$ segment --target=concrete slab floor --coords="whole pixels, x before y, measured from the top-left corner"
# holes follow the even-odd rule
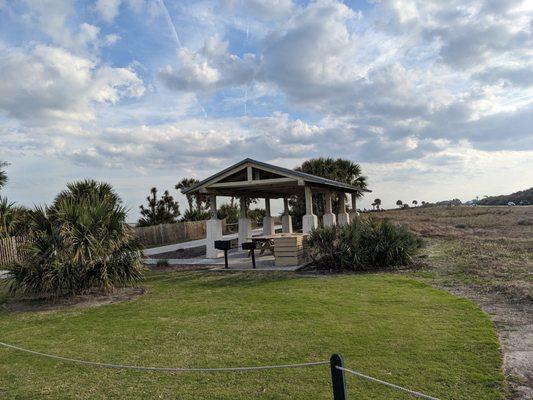
[[[214,259],[199,258],[179,259],[145,259],[144,262],[147,265],[156,265],[157,263],[166,261],[170,265],[195,265],[204,266],[208,265],[213,266],[213,270],[224,270],[224,257]],[[248,257],[248,251],[233,249],[228,252],[228,260],[229,270],[253,270],[251,257]],[[294,271],[304,266],[304,265],[281,267],[274,265],[274,256],[268,252],[262,255],[259,255],[259,251],[256,251],[256,270],[289,271]]]

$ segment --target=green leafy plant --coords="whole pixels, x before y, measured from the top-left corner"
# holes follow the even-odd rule
[[[125,222],[126,210],[122,205],[120,199],[109,184],[89,180],[68,184],[67,189],[60,193],[50,207],[38,208],[31,213],[30,222],[30,240],[25,248],[26,256],[24,261],[10,267],[8,279],[10,293],[18,293],[60,296],[82,293],[94,288],[109,292],[116,286],[136,282],[142,279],[142,248],[135,238],[131,227]]]
[[[141,218],[137,221],[139,226],[148,226],[166,223],[173,223],[177,222],[177,218],[180,214],[178,202],[170,195],[168,191],[164,192],[162,197],[158,199],[157,190],[154,186],[150,191],[150,195],[146,198],[147,202],[147,208],[142,205],[140,207]]]
[[[0,190],[6,184],[8,179],[7,174],[6,175],[4,168],[9,164],[0,160]]]
[[[217,213],[217,219],[226,219],[226,224],[232,224],[237,223],[239,218],[240,212],[239,206],[235,202],[233,197],[229,203],[223,204],[218,208]]]
[[[360,165],[349,160],[338,158],[337,159],[321,157],[304,161],[301,165],[295,168],[296,171],[302,172],[334,180],[354,186],[359,187],[361,190],[356,197],[359,198],[363,195],[363,191],[367,186],[367,181],[366,177],[362,175],[362,170]],[[303,216],[306,212],[305,207],[305,202],[303,196],[292,196],[289,202],[290,206],[290,213],[293,217],[293,225],[298,228]],[[316,215],[321,216],[324,214],[324,194],[317,193],[313,197],[313,210]],[[333,213],[339,213],[340,198],[338,194],[334,194],[332,200]]]
[[[201,221],[206,220],[210,218],[210,216],[209,212],[205,210],[201,210],[193,209],[194,210],[187,209],[180,220],[183,222]]]
[[[248,218],[252,221],[253,225],[262,224],[263,220],[263,219],[266,215],[266,210],[261,208],[257,208],[259,209],[254,209],[249,211],[248,214]]]
[[[379,221],[372,219],[356,220],[342,227],[324,227],[313,230],[310,235],[308,243],[310,254],[316,266],[321,269],[365,271],[395,267],[410,264],[412,256],[420,244],[416,237],[403,226],[393,224],[388,220]]]
[[[28,224],[31,212],[31,211],[21,206],[17,206],[14,202],[9,202],[7,198],[0,196],[0,238],[16,236],[25,236],[28,232]]]

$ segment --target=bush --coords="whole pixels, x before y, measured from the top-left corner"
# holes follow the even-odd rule
[[[93,181],[83,181],[68,185],[68,189],[60,193],[50,207],[38,208],[31,214],[30,223],[31,240],[26,247],[26,257],[23,263],[16,264],[9,269],[9,288],[11,293],[21,292],[25,294],[33,294],[58,296],[82,293],[94,287],[109,292],[114,286],[139,281],[142,277],[142,248],[135,238],[132,229],[125,223],[126,211],[118,197],[110,185]]]
[[[526,219],[522,219],[518,221],[517,224],[521,226],[529,226],[533,225],[533,222],[530,221]]]
[[[356,220],[342,227],[325,227],[316,229],[311,232],[308,243],[311,256],[316,266],[322,269],[345,270],[364,271],[388,268],[410,264],[412,256],[420,244],[416,237],[403,226],[399,225],[394,225],[388,220],[378,221],[370,219],[362,221]]]
[[[6,197],[0,196],[0,238],[3,238],[15,236],[25,236],[28,232],[28,223],[31,213],[31,211],[21,206],[18,206],[8,201]]]
[[[196,210],[198,209],[191,210],[187,209],[183,215],[181,222],[194,221],[201,221],[206,220],[210,218],[210,214],[208,211],[202,210]]]

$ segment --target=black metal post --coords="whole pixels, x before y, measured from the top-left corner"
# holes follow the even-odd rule
[[[254,249],[251,250],[251,254],[253,269],[255,269],[256,268],[255,253]]]
[[[333,354],[330,359],[330,364],[332,379],[333,396],[333,400],[347,400],[346,384],[345,383],[344,371],[336,368],[338,366],[343,368],[343,360],[341,354]]]
[[[226,269],[230,268],[228,266],[228,250],[224,250],[225,265],[225,269]]]

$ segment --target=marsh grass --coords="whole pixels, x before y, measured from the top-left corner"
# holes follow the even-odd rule
[[[405,225],[424,239],[425,245],[421,251],[419,262],[426,270],[431,272],[434,279],[447,284],[467,284],[486,292],[495,292],[519,301],[533,301],[533,226],[519,223],[524,220],[533,220],[533,206],[528,206],[515,207],[452,207],[418,208],[406,210],[395,210],[375,214],[380,218],[387,218]]]

